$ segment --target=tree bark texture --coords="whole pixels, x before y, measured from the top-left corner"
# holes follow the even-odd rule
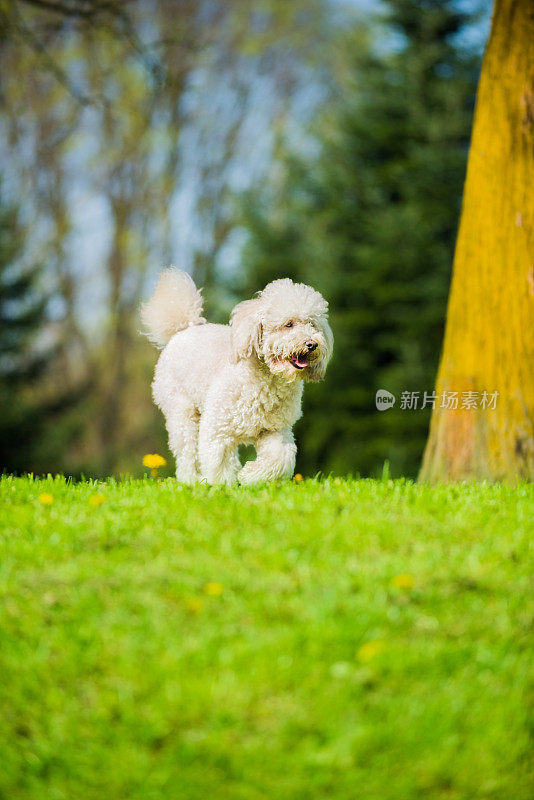
[[[423,481],[502,480],[513,482],[532,479],[534,475],[534,0],[496,0],[489,40],[482,65],[447,314],[446,329],[436,388],[437,398],[420,476]],[[483,392],[498,393],[495,408],[461,408],[467,392],[478,393],[479,402]],[[458,409],[447,408],[443,392],[458,392]]]

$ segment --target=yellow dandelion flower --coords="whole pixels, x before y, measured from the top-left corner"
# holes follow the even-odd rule
[[[99,493],[95,493],[89,497],[89,505],[92,507],[97,507],[101,505],[105,502],[106,498],[103,494]]]
[[[303,477],[302,474],[298,473],[297,472],[294,476],[294,481],[298,483],[302,482],[303,481]]]
[[[166,465],[166,459],[158,454],[146,454],[143,458],[142,464],[146,467],[152,469],[157,469]]]
[[[224,590],[224,588],[222,584],[218,582],[207,582],[204,587],[204,591],[207,595],[212,596],[218,596],[222,594]]]
[[[414,579],[412,575],[408,574],[398,574],[391,579],[390,585],[395,588],[409,590],[413,589],[414,585]]]
[[[188,611],[192,613],[199,613],[203,610],[204,606],[204,601],[201,599],[196,597],[192,597],[185,600],[185,605]]]
[[[357,653],[358,659],[363,663],[368,663],[385,650],[385,643],[381,640],[372,640],[363,644],[359,649]]]
[[[48,506],[53,504],[54,500],[54,498],[52,494],[48,493],[41,493],[38,497],[39,502],[43,505]]]

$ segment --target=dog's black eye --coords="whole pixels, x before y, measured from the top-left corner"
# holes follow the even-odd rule
[[[289,320],[285,325],[285,327],[289,328],[293,327],[294,323],[291,319],[290,322]]]

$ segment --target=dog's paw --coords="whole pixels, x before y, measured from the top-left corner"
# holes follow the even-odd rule
[[[187,472],[183,470],[177,469],[176,474],[176,478],[178,482],[187,485],[193,485],[197,483],[202,481],[202,477],[199,472],[195,472],[191,471]]]
[[[239,472],[237,478],[241,485],[252,485],[258,483],[263,482],[267,479],[257,467],[255,461],[248,461]]]
[[[238,479],[238,470],[232,467],[227,469],[215,471],[207,472],[201,480],[210,485],[224,485],[229,486],[235,484]]]
[[[241,485],[253,485],[288,479],[290,476],[285,469],[283,464],[266,464],[258,460],[247,462],[238,474],[237,479]]]

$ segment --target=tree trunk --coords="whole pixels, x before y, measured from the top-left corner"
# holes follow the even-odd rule
[[[420,476],[423,481],[487,480],[532,480],[534,476],[534,23],[534,0],[496,0],[491,32],[481,72],[448,308],[445,336],[436,389],[437,398]],[[443,392],[458,392],[458,409],[447,408]],[[484,407],[483,392],[498,392],[495,409]],[[478,408],[466,408],[468,392],[472,392]]]

